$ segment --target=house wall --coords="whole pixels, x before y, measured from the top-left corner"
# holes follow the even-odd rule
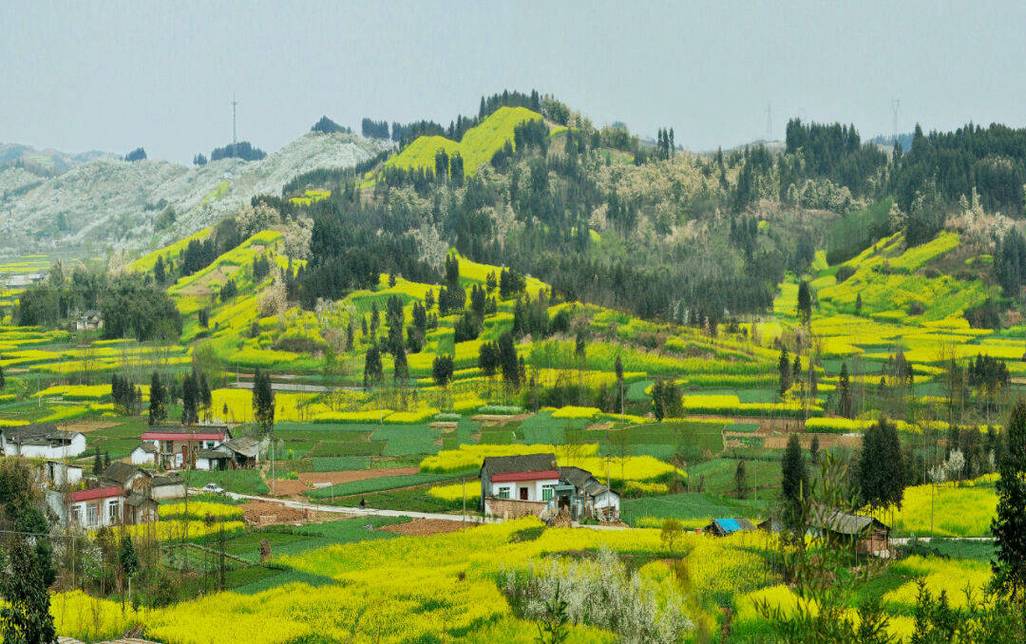
[[[141,448],[137,448],[130,454],[130,462],[134,465],[138,465],[155,464],[155,453],[147,452]]]
[[[63,463],[55,462],[50,461],[46,463],[47,477],[54,486],[62,486],[66,484],[75,484],[81,481],[83,473],[81,468],[76,466],[70,466]]]
[[[154,486],[151,489],[151,497],[156,500],[172,499],[183,498],[185,495],[185,485],[183,484]]]
[[[612,509],[618,517],[620,510],[620,496],[614,493],[607,491],[595,497],[593,506],[596,512],[600,512],[606,509]]]
[[[484,510],[486,515],[511,519],[529,516],[540,516],[546,509],[549,503],[538,501],[524,501],[509,499],[486,498],[484,501]]]
[[[69,515],[74,523],[86,529],[91,529],[120,524],[124,514],[124,499],[120,497],[110,497],[72,503],[69,508]],[[111,504],[115,506],[114,516],[111,516],[110,508]],[[90,507],[96,513],[90,516]]]
[[[9,456],[21,456],[29,458],[58,459],[69,457],[77,457],[86,451],[86,439],[84,434],[75,434],[68,446],[55,447],[30,445],[19,446],[9,442],[4,442],[4,453]]]
[[[501,490],[506,487],[509,492],[508,498],[512,500],[522,500],[520,497],[520,488],[527,488],[528,492],[527,501],[543,501],[543,488],[546,486],[554,486],[559,483],[559,479],[541,479],[543,480],[525,481],[499,482],[491,482],[491,493],[487,495],[498,499],[501,497]]]

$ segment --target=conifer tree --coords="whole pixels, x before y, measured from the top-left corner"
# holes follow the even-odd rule
[[[811,322],[812,304],[812,300],[810,287],[807,281],[801,280],[798,291],[797,308],[798,315],[803,325],[807,325]]]
[[[854,408],[848,372],[847,363],[842,363],[837,387],[839,399],[838,408],[839,413],[842,417],[849,418],[853,418]]]
[[[254,376],[253,407],[254,417],[264,431],[269,433],[273,430],[275,414],[275,407],[274,394],[269,374],[263,372],[258,368]]]
[[[791,387],[792,368],[789,357],[788,351],[786,346],[782,346],[778,363],[780,396],[783,396]]]
[[[167,419],[166,401],[166,392],[158,372],[153,372],[151,378],[150,393],[149,416],[149,425],[159,424]]]
[[[809,493],[809,479],[798,436],[796,433],[791,433],[782,461],[782,484],[783,522],[788,528],[795,529],[799,527],[803,504]],[[795,535],[796,540],[804,535]]]
[[[992,521],[991,530],[995,540],[996,557],[991,563],[994,574],[993,583],[996,589],[1018,602],[1026,601],[1026,403],[1021,399],[1013,406],[1005,433],[1005,446],[998,465],[999,477],[995,486],[998,499],[997,515]]]

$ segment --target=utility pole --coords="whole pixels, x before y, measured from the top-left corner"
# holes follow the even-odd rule
[[[771,103],[767,101],[766,116],[766,140],[767,142],[772,140],[772,110]]]

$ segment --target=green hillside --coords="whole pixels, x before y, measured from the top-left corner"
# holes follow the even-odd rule
[[[524,107],[501,107],[476,126],[467,131],[461,141],[457,142],[441,136],[423,136],[416,139],[400,153],[387,161],[386,166],[406,169],[421,168],[434,169],[436,151],[443,148],[450,156],[458,151],[462,156],[467,174],[474,174],[479,166],[490,161],[492,157],[504,144],[507,140],[513,141],[516,126],[526,121],[539,120],[543,118],[540,114]]]

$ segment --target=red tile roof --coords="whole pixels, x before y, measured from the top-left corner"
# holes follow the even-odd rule
[[[543,470],[541,471],[507,472],[494,474],[491,478],[491,482],[533,481],[534,480],[558,480],[560,476],[559,472],[555,470]]]
[[[142,434],[141,440],[160,440],[185,442],[211,440],[223,441],[225,437],[224,432],[209,432],[211,431],[188,433],[151,431]]]
[[[73,502],[78,502],[98,499],[115,497],[123,495],[123,490],[119,485],[96,488],[76,491],[70,494],[70,500]]]

